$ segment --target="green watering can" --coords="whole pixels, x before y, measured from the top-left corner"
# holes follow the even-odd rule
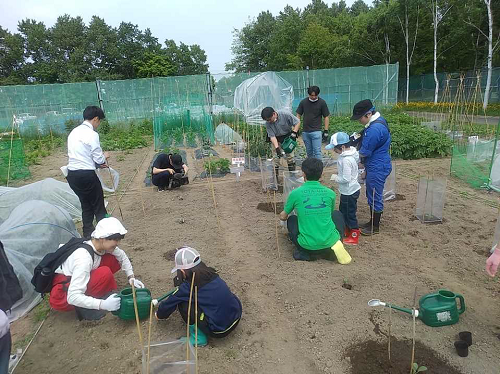
[[[290,137],[287,137],[282,143],[281,145],[284,152],[288,154],[292,152],[296,147],[298,142]]]
[[[455,324],[459,321],[459,315],[465,312],[466,307],[465,304],[464,297],[460,294],[453,293],[452,291],[441,289],[437,293],[429,294],[422,296],[419,301],[419,309],[415,311],[415,317],[417,317],[427,325],[432,327],[436,327]],[[383,302],[378,299],[373,299],[368,302],[368,306],[386,306],[413,315],[412,309],[404,308],[391,304]],[[460,309],[457,308],[457,299],[460,299]]]
[[[121,300],[120,309],[111,313],[115,315],[124,320],[131,320],[135,319],[135,314],[133,296],[131,288],[124,288],[118,295]],[[152,302],[151,292],[145,288],[135,289],[139,319],[143,319],[148,317],[150,312],[151,300]],[[163,296],[157,300],[159,302],[174,293],[178,289],[173,289]]]

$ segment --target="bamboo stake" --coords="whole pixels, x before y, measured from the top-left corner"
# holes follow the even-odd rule
[[[12,155],[13,140],[14,134],[14,119],[12,122],[11,139],[11,141],[9,153],[9,158],[7,176],[7,181],[6,185],[7,187],[9,186],[10,174],[11,163]]]
[[[133,281],[131,285],[132,289],[133,299],[135,316],[137,327],[140,343],[141,348],[141,352],[143,349],[143,340],[142,335],[139,318],[137,302],[136,295],[135,287],[133,283]]]
[[[195,374],[198,374],[198,339],[197,341],[198,333],[198,288],[199,287],[195,286]]]
[[[193,272],[191,283],[189,299],[188,305],[187,326],[186,328],[187,332],[186,337],[187,335],[186,342],[186,357],[187,369],[187,373],[189,373],[189,334],[190,320],[190,316],[192,300],[193,286],[194,286],[195,278],[196,273]]]
[[[392,311],[392,307],[389,303],[389,318],[388,337],[388,354],[389,362],[391,362],[391,327],[392,323],[391,318]]]
[[[413,328],[412,347],[412,352],[410,368],[410,374],[412,374],[413,370],[413,366],[415,355],[415,344],[416,324],[416,312],[415,314],[416,308],[415,310],[416,305],[417,287],[415,287],[414,296],[413,306],[412,310],[413,324]]]
[[[152,320],[154,305],[152,301],[150,307],[149,325],[148,338],[147,357],[147,374],[151,373],[150,372],[150,350],[151,340]]]
[[[371,235],[373,235],[374,225],[374,212],[375,212],[374,208],[375,200],[374,202],[375,194],[375,188],[373,188],[372,199],[372,204],[371,221]]]
[[[278,222],[276,218],[277,213],[276,198],[276,191],[273,190],[274,210],[275,216],[274,218],[275,222],[275,226],[276,240],[277,246],[278,258],[280,258],[280,249],[279,245],[278,228]]]

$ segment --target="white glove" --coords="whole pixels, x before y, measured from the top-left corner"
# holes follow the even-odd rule
[[[114,294],[110,295],[107,299],[101,300],[100,306],[99,310],[114,311],[120,309],[121,301],[121,300],[115,292]]]
[[[158,304],[158,300],[156,299],[152,299],[152,303],[155,308]]]
[[[145,288],[145,286],[141,281],[136,279],[136,278],[133,277],[129,279],[129,283],[130,285],[134,285],[135,288]]]
[[[338,176],[337,174],[332,174],[330,180],[332,181],[336,181]]]

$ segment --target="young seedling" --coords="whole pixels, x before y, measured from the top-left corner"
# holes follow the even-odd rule
[[[410,374],[416,374],[422,372],[427,371],[427,367],[425,366],[419,366],[416,362],[414,363],[413,363]]]

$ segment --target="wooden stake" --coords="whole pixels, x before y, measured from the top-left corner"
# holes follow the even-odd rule
[[[374,215],[375,209],[374,211],[374,206],[375,200],[374,202],[375,194],[375,188],[373,188],[372,199],[372,203],[371,226],[371,232],[373,236],[374,224]]]
[[[198,335],[198,288],[199,287],[195,286],[195,374],[198,374],[198,343],[197,339]]]
[[[388,354],[389,362],[391,362],[391,327],[392,323],[391,318],[392,311],[392,307],[389,303],[389,318],[388,337]]]
[[[192,301],[193,285],[194,287],[195,277],[196,273],[193,272],[191,283],[189,299],[188,305],[187,326],[187,332],[186,337],[187,335],[186,342],[186,357],[187,369],[187,373],[189,373],[189,331],[190,323],[189,325],[190,319],[190,314]]]
[[[131,285],[132,289],[133,299],[135,316],[138,332],[140,343],[141,349],[141,353],[143,350],[143,340],[142,335],[139,318],[137,302],[135,287],[133,283],[133,281]]]
[[[277,246],[278,258],[280,258],[280,249],[279,245],[278,228],[278,222],[276,217],[277,213],[276,198],[276,191],[273,190],[274,210],[275,216],[274,218],[275,222],[275,226],[276,240]]]
[[[11,163],[12,155],[13,140],[14,134],[14,119],[12,122],[11,139],[11,141],[9,153],[9,158],[7,176],[7,180],[6,184],[7,188],[9,186],[10,174]]]
[[[150,372],[150,352],[151,336],[152,324],[152,320],[154,305],[152,301],[150,307],[149,325],[148,338],[147,357],[147,374],[151,373]]]
[[[416,314],[415,316],[416,305],[417,287],[415,287],[414,295],[414,299],[412,311],[413,321],[413,328],[412,347],[412,352],[410,368],[410,374],[412,374],[413,370],[413,366],[415,354],[415,344],[416,324]]]

